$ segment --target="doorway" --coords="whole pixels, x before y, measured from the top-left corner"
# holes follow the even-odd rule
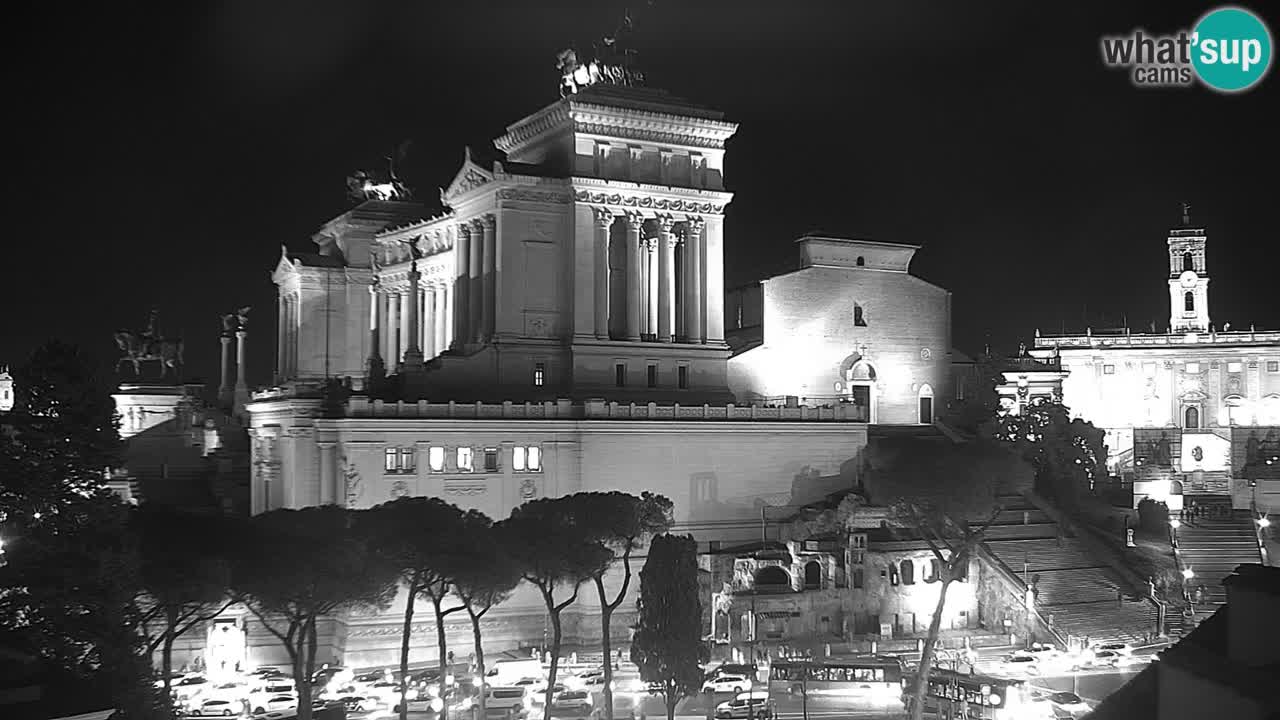
[[[1184,414],[1185,422],[1184,428],[1188,429],[1199,429],[1200,425],[1200,412],[1198,407],[1193,405],[1187,407]]]
[[[918,422],[921,424],[932,424],[934,420],[933,397],[933,392],[931,386],[926,383],[920,387],[918,395]]]

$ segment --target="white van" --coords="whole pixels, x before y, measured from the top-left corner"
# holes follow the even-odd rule
[[[485,706],[487,711],[504,710],[510,710],[517,715],[528,712],[532,705],[532,698],[528,688],[523,686],[487,686],[485,690]]]
[[[487,685],[498,686],[511,686],[521,680],[530,679],[542,680],[546,678],[546,673],[540,661],[535,659],[503,659],[496,662],[487,670],[485,681]]]

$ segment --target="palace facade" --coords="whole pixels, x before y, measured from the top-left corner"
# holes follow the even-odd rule
[[[469,149],[437,212],[379,185],[314,235],[315,253],[283,252],[272,276],[279,290],[276,380],[247,404],[252,448],[252,513],[333,503],[362,509],[405,495],[437,496],[500,520],[525,501],[586,491],[658,491],[675,502],[675,533],[690,533],[704,545],[743,542],[757,536],[761,506],[791,507],[855,485],[870,423],[931,423],[933,393],[947,393],[950,350],[949,293],[908,275],[914,247],[834,238],[801,239],[802,270],[760,284],[763,342],[748,346],[733,339],[726,325],[724,275],[725,143],[737,129],[720,114],[655,89],[596,84],[575,92],[512,124],[494,144],[501,158],[485,160]],[[357,667],[388,664],[397,659],[404,597],[384,612],[335,618],[325,628],[319,658]],[[546,614],[536,593],[521,591],[486,617],[486,642],[503,649],[541,645]],[[565,615],[566,642],[589,642],[600,634],[593,593],[584,593]],[[246,622],[249,662],[275,660],[276,642]],[[427,619],[413,627],[414,661],[435,655],[435,629]],[[455,647],[470,648],[470,626],[463,618],[445,628]],[[625,641],[635,602],[624,602],[612,628]],[[803,378],[794,372],[794,350],[803,346],[823,353],[807,358]]]
[[[1256,506],[1259,511],[1280,507],[1280,332],[1233,329],[1228,323],[1219,328],[1210,321],[1208,235],[1184,210],[1183,222],[1168,233],[1167,289],[1170,305],[1168,333],[1100,332],[1089,330],[1083,335],[1037,335],[1027,368],[1020,387],[1036,386],[1044,395],[1058,392],[1073,414],[1106,431],[1111,473],[1134,479],[1134,504],[1147,497],[1167,502],[1176,511],[1186,502],[1231,504],[1237,510]],[[1007,373],[1003,393],[1015,407],[1021,394],[1017,373]]]

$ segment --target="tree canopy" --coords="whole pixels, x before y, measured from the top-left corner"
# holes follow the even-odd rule
[[[992,434],[994,438],[1010,447],[1035,468],[1035,491],[1052,499],[1066,509],[1075,510],[1082,492],[1092,490],[1094,481],[1106,474],[1107,448],[1104,443],[1105,432],[1082,419],[1072,419],[1068,408],[1061,403],[1040,400],[1029,405],[1023,414],[1002,416],[996,422]]]
[[[640,573],[641,588],[638,603],[639,617],[631,649],[631,660],[638,666],[641,679],[652,686],[660,687],[669,720],[673,719],[676,706],[681,699],[694,695],[700,690],[703,678],[701,664],[707,660],[709,652],[702,640],[702,605],[699,592],[696,543],[691,536],[660,535],[651,542],[646,562]]]

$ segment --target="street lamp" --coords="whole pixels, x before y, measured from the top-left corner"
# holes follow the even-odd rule
[[[1264,529],[1270,526],[1269,518],[1265,515],[1264,515],[1256,519],[1256,523],[1260,529]]]
[[[1182,570],[1182,575],[1185,581],[1189,581],[1195,577],[1195,573],[1191,567],[1187,567]]]
[[[1171,546],[1177,549],[1178,543],[1177,536],[1177,532],[1181,525],[1181,522],[1179,518],[1175,517],[1169,520]]]

